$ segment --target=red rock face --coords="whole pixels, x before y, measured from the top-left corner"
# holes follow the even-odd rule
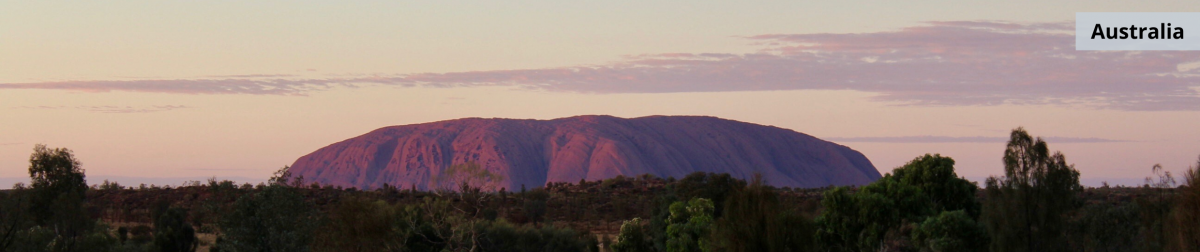
[[[643,174],[681,178],[693,172],[728,173],[735,177],[748,178],[759,172],[771,186],[818,187],[833,185],[864,185],[882,177],[869,160],[858,151],[791,130],[711,117],[687,116],[655,116],[627,119],[608,116],[577,116],[550,120],[485,119],[471,118],[383,128],[324,147],[298,159],[291,167],[294,176],[303,176],[306,182],[372,189],[388,184],[405,190],[411,186],[424,190],[445,186],[435,180],[450,165],[472,162],[504,178],[493,185],[513,190],[524,185],[530,188],[541,186],[549,182],[577,182],[581,179],[592,181],[619,176],[638,176]]]

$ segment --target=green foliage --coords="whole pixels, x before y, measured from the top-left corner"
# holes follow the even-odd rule
[[[111,182],[107,180],[105,180],[99,185],[98,189],[101,190],[107,190],[112,191],[123,190],[124,188],[125,187],[116,182]]]
[[[1004,154],[1005,177],[988,177],[986,192],[987,197],[983,211],[983,219],[992,238],[991,247],[993,251],[1065,251],[1068,243],[1064,238],[1063,229],[1066,225],[1065,214],[1077,208],[1080,203],[1077,194],[1083,189],[1079,182],[1079,172],[1065,161],[1065,156],[1058,152],[1051,155],[1046,143],[1040,138],[1033,138],[1022,128],[1016,128],[1012,133]]]
[[[52,230],[50,240],[54,244],[48,245],[50,250],[63,251],[71,251],[85,248],[78,247],[94,240],[90,235],[95,223],[90,218],[85,207],[85,200],[87,188],[84,171],[69,149],[61,148],[52,149],[40,144],[35,146],[34,152],[30,157],[30,165],[28,170],[31,178],[30,199],[28,210],[35,224],[43,227],[47,230]],[[31,229],[26,233],[32,237],[39,237],[40,233]]]
[[[646,234],[650,237],[657,251],[667,251],[667,237],[666,232],[670,216],[670,205],[678,201],[686,201],[696,198],[704,198],[713,201],[714,209],[712,218],[721,218],[725,201],[729,195],[746,186],[745,181],[734,178],[728,174],[721,174],[701,172],[694,172],[681,179],[670,184],[668,193],[655,198],[656,207],[652,209],[652,214]]]
[[[99,252],[112,251],[117,247],[118,243],[117,239],[108,233],[108,227],[104,225],[93,225],[94,229],[84,230],[74,237],[65,237],[59,234],[53,228],[42,226],[34,226],[17,232],[15,242],[4,251],[19,252],[44,252],[48,251],[57,252]]]
[[[825,212],[817,218],[817,240],[825,249],[833,251],[861,251],[876,250],[907,240],[905,226],[911,226],[941,212],[961,210],[972,218],[979,213],[979,203],[975,200],[976,185],[962,178],[958,177],[954,170],[954,162],[951,158],[928,154],[916,158],[901,167],[896,168],[893,172],[853,193],[843,187],[826,192],[822,204],[825,208]]]
[[[611,248],[613,252],[651,252],[655,251],[651,243],[647,238],[646,234],[639,218],[635,218],[624,222],[621,227],[616,241],[613,243]]]
[[[285,166],[277,170],[268,180],[267,185],[289,186],[294,187],[301,187],[305,186],[305,181],[303,176],[294,176],[290,170],[290,166]],[[260,183],[260,187],[265,185]],[[210,180],[210,186],[212,181]]]
[[[655,198],[655,206],[652,210],[652,216],[645,234],[650,238],[654,248],[657,251],[665,251],[666,249],[667,238],[666,231],[669,224],[670,212],[670,206],[679,200],[672,192],[665,195],[660,195]]]
[[[180,208],[169,208],[159,215],[154,224],[154,244],[158,251],[183,252],[188,252],[195,251],[198,245],[198,241],[193,227],[187,223],[187,210]]]
[[[395,238],[404,235],[399,228],[392,228],[399,225],[399,215],[395,208],[383,201],[377,201],[359,197],[353,197],[341,201],[332,209],[328,212],[327,217],[317,234],[314,251],[387,251],[391,248],[400,248],[403,241]]]
[[[915,245],[922,251],[954,252],[959,251],[987,251],[987,244],[989,240],[984,227],[963,210],[941,212],[936,216],[928,218],[913,230],[912,239]]]
[[[316,209],[295,192],[293,188],[276,184],[265,187],[257,193],[244,195],[235,202],[231,211],[220,220],[220,228],[223,234],[222,241],[217,244],[221,251],[292,251],[303,252],[309,249],[308,245],[312,238],[313,229],[318,225]]]
[[[885,233],[898,226],[900,221],[900,211],[894,199],[880,194],[866,193],[861,190],[857,193],[850,193],[845,187],[839,187],[825,193],[821,204],[825,207],[825,212],[816,219],[818,230],[816,236],[821,246],[830,251],[861,251],[876,250],[881,246]]]
[[[31,188],[33,193],[31,211],[35,222],[40,225],[51,225],[60,230],[64,229],[69,233],[77,233],[88,228],[87,223],[91,222],[85,218],[75,218],[81,216],[87,216],[82,212],[87,188],[84,172],[79,161],[74,158],[72,151],[64,148],[51,149],[43,145],[39,144],[34,147],[34,152],[30,157],[30,165],[28,170],[31,178]]]
[[[917,186],[933,203],[933,212],[964,210],[973,218],[980,214],[980,205],[976,199],[977,185],[963,178],[958,177],[954,169],[955,161],[949,157],[944,157],[937,154],[927,154],[912,160],[903,166],[893,170],[891,177],[885,179],[894,179],[903,184]]]
[[[934,214],[935,206],[930,196],[915,185],[906,183],[893,176],[885,177],[860,189],[859,194],[864,195],[863,207],[870,208],[888,207],[893,209],[874,213],[877,215],[868,215],[888,227],[894,227],[905,221],[918,221],[927,216]]]
[[[710,227],[713,222],[712,212],[714,207],[712,201],[702,198],[694,198],[686,203],[681,201],[674,203],[670,206],[671,215],[669,220],[671,224],[667,228],[666,232],[667,238],[667,252],[681,252],[708,251],[710,244],[709,240]]]
[[[550,195],[544,188],[535,188],[535,189],[525,194],[525,199],[523,203],[523,208],[525,216],[535,223],[541,222],[546,212],[546,205]]]
[[[600,188],[627,188],[632,186],[632,182],[633,180],[623,175],[617,175],[617,176],[601,181]]]
[[[32,225],[28,211],[30,205],[28,191],[21,184],[17,184],[12,190],[4,191],[0,191],[0,251],[10,251],[10,249],[17,240],[18,233]]]
[[[145,225],[138,225],[130,229],[128,233],[132,236],[128,238],[127,243],[139,244],[154,245],[150,243],[153,241],[153,228],[149,226]]]
[[[453,240],[448,234],[453,234],[451,224],[462,221],[452,210],[448,201],[431,198],[425,198],[422,203],[404,206],[396,208],[397,214],[395,222],[391,225],[399,237],[395,240],[401,243],[402,248],[406,248],[410,251],[442,251],[447,245],[457,241]]]
[[[1077,230],[1073,232],[1074,236],[1070,237],[1074,250],[1093,251],[1136,251],[1139,247],[1139,230],[1142,225],[1138,205],[1126,203],[1121,205],[1099,204],[1090,205],[1083,208],[1073,226]]]
[[[882,247],[889,232],[896,232],[904,222],[915,222],[932,212],[932,203],[916,186],[905,184],[893,179],[889,176],[867,186],[852,194],[845,188],[838,188],[826,192],[822,204],[826,211],[816,219],[818,228],[817,235],[818,242],[826,249],[832,251],[862,251],[877,250]]]
[[[795,212],[784,209],[778,198],[778,192],[763,184],[761,177],[757,177],[745,189],[739,190],[726,201],[726,214],[715,223],[712,233],[712,250],[737,252],[744,251],[809,251],[815,249],[814,237],[816,228],[810,220]]]
[[[728,196],[734,192],[746,186],[746,181],[735,178],[725,172],[720,174],[701,172],[695,172],[674,183],[672,188],[679,200],[690,200],[694,198],[702,198],[709,199],[718,207],[714,209],[714,217],[721,217],[723,212],[722,208]]]
[[[558,228],[548,225],[541,228],[535,228],[531,226],[516,226],[507,222],[499,221],[486,225],[477,251],[517,252],[528,251],[563,252],[578,252],[589,251],[589,240],[594,243],[595,239],[566,228]],[[589,238],[587,240],[580,238]]]
[[[404,246],[417,251],[471,251],[479,248],[484,234],[486,230],[487,222],[464,215],[463,211],[458,211],[450,200],[426,198],[423,203],[405,206],[401,215],[398,227],[405,242]]]
[[[323,233],[317,240],[315,250],[320,251],[587,251],[589,247],[588,239],[595,239],[569,229],[557,228],[551,225],[544,225],[540,228],[535,228],[531,225],[517,226],[502,220],[492,221],[466,216],[464,212],[457,210],[455,204],[449,200],[427,197],[422,203],[403,205],[389,205],[382,201],[373,201],[362,198],[349,199],[341,203],[330,213],[330,218],[323,227]]]

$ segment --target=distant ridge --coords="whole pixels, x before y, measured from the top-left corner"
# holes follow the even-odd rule
[[[532,188],[551,182],[577,182],[582,179],[591,181],[615,177],[651,174],[656,176],[681,178],[693,172],[727,173],[740,178],[748,178],[759,172],[770,185],[796,187],[819,187],[831,185],[864,185],[882,177],[869,160],[858,151],[788,129],[704,116],[651,116],[627,119],[610,116],[587,115],[549,120],[467,118],[427,123],[386,127],[321,148],[296,160],[291,169],[293,176],[303,176],[306,182],[372,189],[386,184],[406,189],[414,186],[422,190],[437,187],[433,179],[451,165],[472,162],[507,178],[498,185],[513,190],[523,185]]]

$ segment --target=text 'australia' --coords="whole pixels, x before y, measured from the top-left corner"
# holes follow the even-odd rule
[[[1096,24],[1092,34],[1091,39],[1180,39],[1184,39],[1184,31],[1182,27],[1172,27],[1170,23],[1160,23],[1160,27],[1150,27],[1131,25],[1127,27],[1104,27],[1100,24]]]

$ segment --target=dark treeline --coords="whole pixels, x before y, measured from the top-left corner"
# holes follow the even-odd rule
[[[957,176],[952,158],[933,154],[920,156],[866,186],[801,189],[771,187],[757,176],[747,181],[724,174],[695,173],[680,179],[645,176],[551,184],[529,189],[492,188],[488,182],[504,179],[470,163],[455,166],[434,192],[386,186],[368,191],[307,183],[282,169],[266,183],[239,185],[229,181],[189,182],[182,186],[123,186],[109,181],[89,188],[79,162],[69,150],[36,146],[30,160],[31,183],[0,192],[0,251],[668,251],[1199,251],[1200,247],[1200,161],[1179,177],[1153,165],[1144,186],[1083,188],[1079,183],[1080,174],[1062,153],[1051,152],[1046,143],[1020,128],[1013,131],[1003,155],[1004,175],[991,177],[982,186]]]

